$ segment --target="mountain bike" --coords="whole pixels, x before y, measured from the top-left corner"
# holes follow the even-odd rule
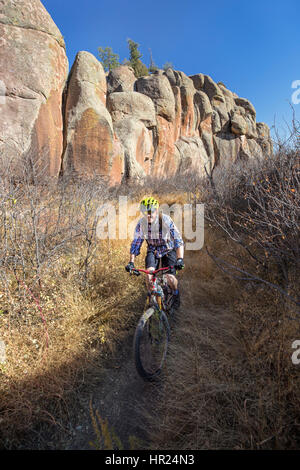
[[[154,380],[160,373],[166,357],[170,335],[170,326],[167,318],[167,314],[173,315],[172,304],[173,297],[171,288],[168,285],[165,274],[173,268],[173,266],[150,271],[136,268],[132,269],[131,273],[138,276],[142,273],[148,274],[152,274],[151,291],[147,298],[146,308],[139,321],[135,332],[133,346],[135,363],[137,371],[144,380]],[[157,276],[158,273],[163,273],[162,278]]]

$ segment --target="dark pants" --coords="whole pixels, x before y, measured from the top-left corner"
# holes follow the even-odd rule
[[[175,266],[177,259],[176,250],[172,250],[160,258],[157,258],[154,253],[149,251],[146,256],[145,260],[145,264],[146,268],[147,269],[151,267],[158,269],[159,267],[160,259],[162,260],[161,267],[164,267]],[[176,274],[176,270],[177,269],[173,268],[167,273],[175,275]]]

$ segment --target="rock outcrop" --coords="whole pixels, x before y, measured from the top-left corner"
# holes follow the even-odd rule
[[[36,173],[42,176],[57,176],[60,170],[62,149],[63,145],[62,94],[67,77],[68,63],[65,51],[65,45],[62,35],[39,0],[0,0],[0,82],[5,92],[5,96],[0,105],[0,152],[2,168],[10,165],[11,171],[17,173],[22,171],[18,165],[19,159],[25,155],[29,156],[36,169]]]
[[[153,144],[152,129],[156,127],[157,123],[154,102],[147,96],[141,93],[134,91],[116,92],[110,94],[107,101],[107,107],[112,117],[114,129],[124,149],[124,172],[125,178],[142,177],[150,173],[151,169],[151,162],[154,149]]]
[[[117,122],[125,118],[129,118],[142,121],[148,129],[156,126],[156,115],[153,101],[147,96],[141,93],[132,91],[133,92],[115,92],[109,95],[107,101],[107,108],[112,118],[113,122]]]
[[[107,81],[107,85],[108,93],[121,92],[134,91],[134,84],[136,80],[133,69],[130,67],[121,65],[121,66],[115,68],[108,74]]]
[[[91,177],[96,175],[106,177],[112,182],[120,182],[123,171],[123,152],[114,133],[111,116],[106,107],[106,99],[107,87],[105,73],[101,64],[93,55],[88,52],[83,51],[78,53],[70,73],[66,95],[65,112],[65,129],[64,150],[62,160],[62,173],[74,173],[80,176]]]
[[[6,91],[0,102],[0,150],[3,161],[31,154],[47,175],[57,176],[60,171],[65,174],[75,174],[84,177],[103,176],[112,184],[120,183],[124,179],[142,178],[146,176],[169,177],[191,173],[201,175],[210,174],[215,166],[250,158],[262,158],[273,154],[268,125],[256,122],[256,110],[248,100],[231,91],[221,82],[216,83],[209,75],[201,73],[189,77],[181,71],[170,69],[158,70],[149,76],[136,79],[132,68],[122,65],[105,74],[101,63],[89,52],[82,51],[78,53],[67,80],[67,60],[62,36],[39,0],[26,1],[0,0],[0,90]]]

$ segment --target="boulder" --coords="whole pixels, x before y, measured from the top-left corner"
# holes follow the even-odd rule
[[[93,55],[85,51],[81,51],[77,55],[69,77],[65,109],[65,134],[63,162],[62,168],[64,173],[74,173],[86,177],[90,177],[94,175],[104,176],[109,178],[113,169],[115,182],[121,180],[121,172],[117,179],[114,158],[122,159],[122,154],[114,149],[114,145],[119,145],[115,137],[111,117],[105,106],[106,98],[106,79],[102,65]],[[122,169],[122,161],[118,166]]]
[[[215,132],[218,129],[222,131],[222,132],[226,132],[230,131],[229,126],[230,128],[230,106],[228,106],[226,99],[223,93],[223,89],[213,81],[211,77],[207,75],[203,75],[203,84],[202,89],[208,97],[211,104],[213,110],[215,111],[213,119]],[[216,112],[219,115],[216,118]],[[234,100],[233,103],[234,106]]]
[[[255,119],[256,117],[256,112],[254,107],[250,102],[250,101],[244,98],[236,97],[235,100],[235,104],[245,109],[245,112],[250,115]]]
[[[256,125],[256,127],[258,138],[263,139],[269,140],[270,138],[270,130],[267,124],[266,124],[262,122],[257,122]]]
[[[152,160],[154,152],[154,143],[153,134],[156,129],[157,120],[156,119],[154,102],[148,96],[138,92],[133,91],[131,92],[116,92],[109,95],[107,101],[107,105],[112,117],[114,129],[124,149],[124,161],[126,178],[133,179],[142,178],[151,173]]]
[[[183,137],[177,141],[175,145],[179,152],[180,156],[180,163],[178,169],[178,175],[183,175],[187,173],[193,173],[193,174],[201,177],[206,174],[205,167],[209,173],[211,170],[211,163],[208,156],[203,142],[200,137]]]
[[[235,97],[237,97],[237,95],[229,90],[223,83],[219,82],[218,85],[218,86],[221,91],[225,101],[226,107],[226,109],[228,113],[232,113],[236,105],[235,102]]]
[[[193,81],[194,86],[196,90],[202,90],[204,86],[204,81],[205,79],[203,74],[201,72],[200,74],[196,74],[188,77]]]
[[[264,155],[267,156],[271,156],[273,153],[273,146],[272,141],[270,135],[270,130],[267,124],[260,122],[256,123],[257,138],[257,142],[260,146]]]
[[[236,105],[234,109],[234,112],[244,117],[243,118],[243,119],[246,123],[247,129],[245,133],[247,137],[251,138],[255,138],[257,137],[256,126],[256,112],[253,106],[250,102],[250,101],[243,98],[235,97],[234,100]]]
[[[216,134],[220,132],[222,127],[220,117],[218,112],[214,109],[212,112],[212,130],[213,134]]]
[[[13,26],[24,29],[29,29],[35,31],[42,32],[52,36],[62,47],[65,47],[63,37],[47,11],[39,0],[32,0],[29,2],[26,0],[1,0],[0,4],[1,24]]]
[[[240,113],[236,112],[234,112],[231,118],[231,132],[237,135],[246,135],[247,133],[247,129],[248,129],[246,120],[244,118]]]
[[[108,94],[116,92],[129,92],[134,91],[134,86],[136,79],[133,69],[131,67],[124,65],[120,65],[109,72],[107,78],[107,90]]]
[[[233,134],[229,133],[223,133],[221,132],[213,136],[215,153],[215,157],[216,165],[223,166],[230,162],[231,163],[235,162],[239,158],[240,154],[241,146],[242,142],[240,138]]]
[[[256,124],[256,120],[253,116],[246,113],[244,117],[245,120],[247,124],[247,132],[246,134],[247,138],[254,139],[252,138],[257,138]]]
[[[214,82],[210,76],[206,75],[204,75],[204,79],[203,90],[208,96],[210,100],[212,105],[217,104],[220,102],[225,102],[222,92],[218,85]]]
[[[174,71],[174,74],[176,78],[176,82],[177,86],[189,88],[195,89],[193,82],[184,72],[180,71]]]
[[[114,92],[109,95],[107,101],[107,108],[112,118],[113,122],[129,117],[143,122],[147,128],[150,128],[156,126],[156,119],[154,103],[149,97],[141,93],[133,91],[128,92]]]
[[[151,173],[152,159],[154,151],[152,134],[151,130],[147,129],[143,122],[137,120],[129,117],[119,121],[114,124],[116,134],[121,142],[124,149],[124,169],[125,177],[129,179],[140,179]]]
[[[230,128],[231,116],[229,112],[227,110],[226,104],[227,103],[218,101],[220,102],[215,101],[213,105],[213,110],[217,113],[219,117],[219,121],[221,128],[222,133],[230,132]]]
[[[156,114],[166,119],[171,122],[174,121],[175,115],[175,100],[173,92],[170,84],[168,79],[165,75],[161,74],[155,74],[148,76],[139,78],[136,82],[136,90],[150,97],[153,101],[155,106]]]
[[[251,159],[260,159],[263,157],[263,153],[262,149],[255,139],[247,139],[248,153],[246,150],[246,152]]]
[[[175,86],[177,86],[177,83],[175,73],[173,69],[172,68],[168,68],[164,73],[164,74],[168,79],[172,87]]]
[[[178,73],[171,68],[168,68],[164,73],[168,80],[171,86],[173,92],[175,103],[175,113],[173,131],[173,143],[180,137],[182,130],[181,115],[182,117],[182,109],[181,94],[178,77]]]
[[[196,91],[194,95],[194,104],[195,108],[199,111],[200,115],[200,122],[205,121],[208,117],[212,115],[213,110],[208,97],[203,91]]]
[[[67,77],[68,63],[65,50],[65,46],[61,33],[39,0],[33,0],[29,2],[25,0],[0,0],[0,82],[5,92],[5,97],[0,105],[0,153],[2,157],[2,166],[12,164],[12,171],[16,174],[23,171],[18,164],[26,157],[30,157],[40,177],[55,176],[59,175],[63,145],[62,94]]]

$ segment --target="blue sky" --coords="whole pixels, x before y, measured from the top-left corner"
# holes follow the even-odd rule
[[[300,0],[228,0],[224,1],[180,0],[124,1],[118,0],[110,1],[88,0],[84,2],[75,0],[41,0],[65,38],[70,68],[78,50],[86,50],[98,57],[97,48],[109,46],[120,56],[121,61],[129,56],[126,39],[130,38],[139,43],[143,62],[149,65],[151,48],[154,61],[161,68],[166,61],[172,62],[176,70],[180,70],[189,75],[201,72],[210,75],[216,82],[221,81],[231,90],[251,101],[256,109],[258,121],[266,122],[270,127],[276,122],[281,135],[284,135],[284,120],[290,122],[292,114],[289,103],[292,98],[292,82],[300,79]],[[300,103],[294,106],[296,117],[300,119]]]

